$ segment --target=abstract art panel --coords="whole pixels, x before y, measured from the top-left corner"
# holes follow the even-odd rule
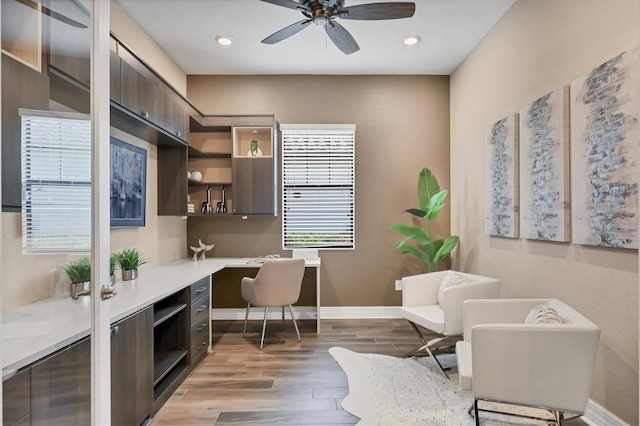
[[[486,133],[485,160],[486,165],[485,184],[485,231],[488,235],[493,236],[517,238],[519,233],[518,220],[518,114],[512,114],[498,121],[488,128]]]
[[[640,71],[638,58],[639,52],[638,48],[623,53],[599,66],[586,75],[573,81],[571,85],[571,125],[572,225],[573,243],[581,244],[623,248],[638,248],[638,189],[639,171],[638,167],[639,141],[639,92],[638,75]]]
[[[523,238],[551,241],[568,242],[570,237],[569,180],[569,89],[565,86],[543,96],[521,110],[520,115],[520,233]]]

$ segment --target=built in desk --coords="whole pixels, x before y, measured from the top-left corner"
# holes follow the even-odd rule
[[[91,309],[89,296],[74,300],[67,294],[24,306],[2,313],[1,337],[2,341],[2,366],[3,378],[9,377],[18,370],[76,342],[91,334]],[[255,258],[209,258],[195,262],[190,258],[142,270],[136,280],[123,282],[118,280],[115,284],[119,295],[102,302],[109,305],[112,323],[119,321],[184,288],[200,280],[226,268],[259,268],[262,264],[250,262]],[[320,291],[321,287],[320,274],[321,259],[305,260],[305,266],[316,270],[316,305],[317,333],[320,333]]]

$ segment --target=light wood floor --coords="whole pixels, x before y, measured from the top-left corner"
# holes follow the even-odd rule
[[[280,321],[269,321],[263,351],[258,351],[262,322],[249,322],[246,339],[242,338],[242,321],[213,321],[213,350],[183,383],[152,421],[153,426],[176,425],[352,425],[358,422],[358,418],[341,409],[340,402],[348,393],[348,383],[345,375],[335,360],[327,352],[334,345],[360,352],[401,355],[416,347],[419,342],[415,333],[404,319],[361,320],[323,320],[321,334],[315,334],[315,321],[298,321],[303,341],[298,343],[291,320],[286,320],[284,332]],[[586,425],[581,420],[565,422],[569,426]]]

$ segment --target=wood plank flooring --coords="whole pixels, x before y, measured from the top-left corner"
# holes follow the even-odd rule
[[[213,338],[213,350],[182,384],[151,422],[153,426],[182,425],[355,425],[360,419],[341,409],[340,402],[348,393],[348,383],[345,375],[335,360],[327,353],[330,347],[339,346],[359,352],[402,355],[415,348],[420,341],[405,319],[364,319],[360,320],[323,320],[321,334],[315,334],[315,321],[298,321],[303,342],[298,342],[291,320],[286,321],[284,331],[280,321],[272,321],[268,323],[263,352],[258,350],[262,323],[258,321],[249,322],[246,338],[242,338],[242,321],[214,321],[212,330]],[[575,426],[587,424],[577,420],[565,423]]]

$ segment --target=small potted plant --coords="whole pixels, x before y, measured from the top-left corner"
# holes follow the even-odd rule
[[[64,269],[71,281],[70,288],[71,297],[75,300],[82,295],[88,295],[90,292],[91,268],[91,264],[88,257],[83,257],[74,261],[73,261],[66,265]]]
[[[111,285],[115,284],[115,269],[117,262],[117,257],[115,253],[110,255],[110,277]]]
[[[124,250],[116,254],[117,263],[120,268],[122,272],[122,280],[124,281],[133,280],[137,278],[138,274],[138,267],[146,263],[148,261],[135,249],[124,249]]]

